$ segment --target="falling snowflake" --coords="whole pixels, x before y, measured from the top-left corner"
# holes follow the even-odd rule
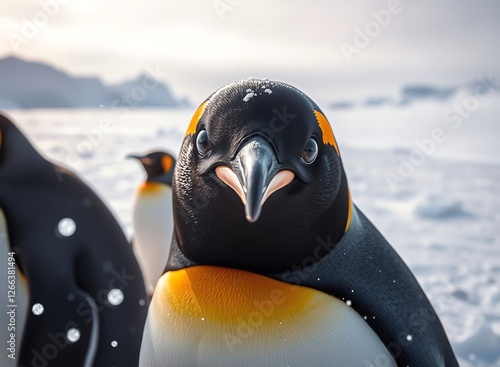
[[[75,233],[76,229],[76,224],[73,219],[69,218],[64,218],[59,222],[58,226],[58,230],[61,235],[65,237],[69,237],[73,235]]]
[[[44,310],[44,306],[42,304],[38,303],[37,303],[32,306],[32,310],[33,314],[38,316],[42,314],[43,314]]]
[[[248,92],[244,98],[243,97],[243,102],[247,102],[256,95],[254,92],[249,92],[249,94]]]
[[[74,328],[71,328],[67,333],[67,339],[72,343],[73,343],[77,342],[80,338],[81,335],[79,330]]]
[[[112,305],[116,306],[120,305],[123,301],[124,300],[124,296],[123,292],[119,289],[113,289],[109,291],[108,296],[108,302]]]
[[[113,341],[112,340],[111,345],[113,348],[117,347],[118,343],[117,341]]]

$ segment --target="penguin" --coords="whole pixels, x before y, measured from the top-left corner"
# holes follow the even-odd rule
[[[5,215],[11,250],[15,252],[15,261],[27,282],[29,294],[28,312],[23,339],[17,346],[19,366],[137,366],[144,324],[147,313],[147,297],[140,269],[127,240],[119,224],[98,196],[81,180],[69,170],[46,160],[31,144],[14,122],[4,114],[0,114],[0,207]]]
[[[444,330],[433,308],[413,275],[395,251],[352,201],[336,138],[326,116],[314,101],[295,87],[276,81],[251,79],[232,83],[218,90],[199,106],[189,125],[178,157],[173,186],[174,232],[169,260],[151,301],[143,337],[140,360],[140,367],[169,366],[173,367],[238,366],[313,366],[317,367],[408,366],[458,367],[457,362]]]
[[[17,358],[17,345],[22,339],[26,316],[28,300],[27,289],[25,280],[20,274],[19,269],[15,263],[13,249],[10,247],[5,216],[0,208],[0,263],[3,269],[0,275],[0,296],[2,305],[12,305],[0,315],[0,331],[1,339],[7,342],[7,347],[0,351],[0,365],[6,367],[15,367]]]
[[[155,151],[144,156],[136,155],[131,155],[127,157],[139,160],[147,174],[146,181],[139,186],[136,192],[133,213],[133,219],[134,237],[132,241],[133,250],[141,267],[145,279],[147,294],[151,297],[158,280],[163,273],[168,257],[172,239],[173,227],[172,194],[172,183],[176,160],[171,154],[160,151]]]

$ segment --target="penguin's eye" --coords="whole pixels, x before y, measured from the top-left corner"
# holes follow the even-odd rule
[[[301,155],[301,157],[304,163],[309,164],[313,163],[315,160],[318,154],[318,146],[316,142],[313,138],[310,138],[307,143]]]
[[[201,130],[198,134],[196,141],[196,143],[197,149],[200,155],[203,156],[207,154],[211,149],[211,146],[208,138],[208,134],[206,130]]]

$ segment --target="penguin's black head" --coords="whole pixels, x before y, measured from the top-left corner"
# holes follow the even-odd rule
[[[176,163],[176,159],[170,154],[165,152],[159,151],[155,151],[144,156],[136,155],[129,155],[128,158],[134,158],[140,161],[145,170],[147,174],[147,182],[157,182],[172,186],[173,176]]]
[[[13,121],[4,114],[0,112],[0,180],[9,178],[20,181],[25,179],[40,171],[44,170],[49,163],[40,155],[14,123]]]
[[[240,268],[263,273],[281,272],[296,266],[300,267],[306,258],[323,256],[327,253],[321,250],[321,240],[338,242],[348,226],[350,206],[346,179],[334,135],[326,118],[316,104],[302,92],[284,83],[253,79],[230,84],[217,91],[198,108],[188,128],[181,150],[174,178],[174,207],[177,244],[183,255],[195,263]]]

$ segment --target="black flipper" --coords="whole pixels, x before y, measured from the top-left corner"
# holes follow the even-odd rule
[[[337,245],[332,244],[329,238],[318,238],[318,251],[325,251],[334,247],[329,254],[309,267],[271,276],[276,279],[320,290],[346,301],[351,301],[354,309],[362,316],[366,316],[366,321],[379,336],[394,357],[399,367],[414,366],[459,367],[440,321],[429,301],[414,276],[396,252],[361,212],[355,208],[349,230]],[[367,361],[372,365],[376,366],[378,361]]]

